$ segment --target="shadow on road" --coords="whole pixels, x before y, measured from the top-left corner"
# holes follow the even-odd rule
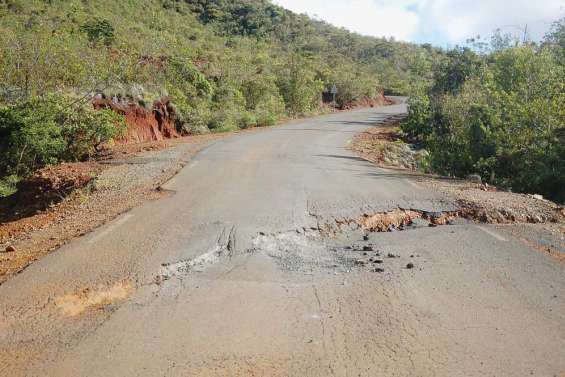
[[[353,131],[339,130],[333,129],[327,128],[329,129],[311,128],[279,128],[277,129],[272,129],[273,132],[288,131],[316,131],[323,132],[344,133],[350,133],[357,134],[360,132],[358,131]],[[342,123],[343,125],[343,122],[339,122]]]
[[[365,172],[359,175],[380,179],[388,179],[392,178],[405,179],[410,179],[416,181],[420,181],[432,179],[439,181],[460,181],[455,178],[436,176],[420,172],[407,170],[403,168],[393,167],[384,167],[378,166],[371,162],[360,157],[349,155],[325,154],[319,154],[312,157],[321,157],[348,160],[360,163],[367,167],[367,166],[373,168],[381,170],[379,171]]]
[[[351,160],[364,163],[365,165],[372,166],[372,164],[368,161],[362,158],[355,156],[345,155],[325,154],[317,154],[319,155],[314,155],[314,157],[323,157],[340,159],[344,159]]]

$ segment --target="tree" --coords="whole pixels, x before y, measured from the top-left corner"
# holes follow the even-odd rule
[[[104,19],[95,18],[84,23],[79,29],[86,34],[91,43],[96,44],[101,43],[106,46],[110,46],[115,40],[115,31],[112,25],[108,20]]]

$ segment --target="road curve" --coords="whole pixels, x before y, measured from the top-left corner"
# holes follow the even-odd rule
[[[419,186],[416,176],[376,167],[354,155],[346,146],[355,134],[406,111],[405,104],[327,115],[221,139],[201,152],[164,188],[168,196],[137,208],[42,259],[0,286],[0,376],[511,376],[563,376],[565,372],[565,291],[564,266],[495,228],[466,223],[444,227],[416,227],[400,232],[372,233],[368,242],[354,226],[333,234],[324,231],[324,224],[346,223],[361,216],[402,207],[437,212],[456,208],[450,199]],[[359,262],[370,252],[372,263]]]

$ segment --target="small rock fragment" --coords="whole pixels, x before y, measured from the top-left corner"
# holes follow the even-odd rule
[[[382,268],[375,268],[375,269],[374,271],[378,273],[383,273],[385,270]]]
[[[414,264],[412,263],[408,263],[406,266],[407,269],[412,269],[414,268]]]
[[[364,241],[368,241],[369,240],[369,236],[368,235],[364,235],[363,238]]]
[[[377,259],[372,262],[375,264],[382,264],[383,262],[383,260],[381,260]]]
[[[534,215],[529,217],[530,222],[535,223],[542,223],[543,221],[542,217],[538,215]]]
[[[471,182],[481,184],[482,182],[482,177],[480,175],[476,174],[471,174],[466,177],[467,180]]]
[[[5,252],[15,252],[16,250],[16,248],[14,246],[10,245],[9,245],[5,248]]]
[[[394,258],[398,257],[396,255],[392,253],[388,253],[387,256],[389,258]]]
[[[357,265],[361,265],[363,266],[367,264],[367,261],[363,260],[356,260],[355,263]]]
[[[371,246],[364,246],[363,249],[363,251],[373,251],[373,247]]]

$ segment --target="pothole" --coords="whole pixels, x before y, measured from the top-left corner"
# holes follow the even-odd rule
[[[347,237],[341,241],[333,241],[324,234],[318,231],[300,231],[269,234],[261,234],[253,240],[253,253],[258,254],[263,254],[275,260],[280,269],[284,271],[305,274],[325,271],[337,274],[359,272],[366,272],[390,274],[394,271],[408,270],[416,268],[415,262],[419,255],[411,255],[409,260],[404,260],[401,256],[385,250],[368,241],[368,237],[356,242],[351,242],[351,237]]]
[[[288,271],[305,271],[321,268],[333,267],[337,265],[337,256],[329,252],[320,233],[316,231],[297,231],[272,234],[259,234],[253,241],[252,245],[254,253],[262,253],[274,259],[281,269]]]

